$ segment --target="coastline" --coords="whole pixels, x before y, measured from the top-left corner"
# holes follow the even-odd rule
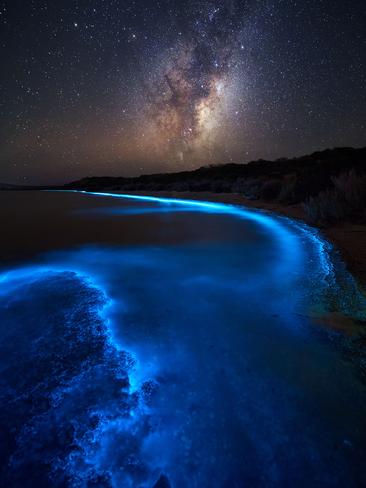
[[[162,197],[210,201],[244,206],[251,208],[272,212],[301,221],[318,229],[326,240],[330,242],[339,253],[348,270],[357,281],[362,293],[366,295],[366,225],[356,224],[347,222],[327,227],[320,227],[308,223],[301,204],[293,205],[284,205],[277,203],[260,200],[250,200],[239,194],[233,193],[191,192],[159,191],[152,192],[146,191],[129,191],[124,193],[134,195],[147,195]],[[114,193],[123,193],[117,191]]]

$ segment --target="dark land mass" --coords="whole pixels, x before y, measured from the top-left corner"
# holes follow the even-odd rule
[[[0,182],[0,191],[21,191],[30,190],[28,191],[37,190],[61,189],[60,188],[60,186],[40,185],[19,185],[4,183]]]
[[[325,150],[308,155],[291,159],[283,158],[275,161],[259,160],[244,164],[230,164],[202,167],[196,170],[183,172],[145,175],[137,177],[87,177],[53,189],[79,190],[130,193],[137,192],[169,196],[173,194],[182,198],[193,198],[224,201],[269,210],[302,220],[321,229],[326,237],[339,249],[350,270],[364,285],[366,281],[366,147],[357,149],[345,147]],[[51,187],[26,187],[0,184],[0,189],[28,190],[51,189]]]
[[[163,192],[167,196],[175,195],[181,197],[217,200],[270,210],[303,220],[310,224],[321,228],[326,237],[335,244],[340,251],[350,270],[362,283],[366,284],[366,147],[361,149],[347,148],[330,149],[301,157],[289,159],[284,158],[274,161],[259,160],[245,164],[231,164],[203,167],[196,170],[173,173],[145,175],[133,178],[115,177],[90,177],[65,185],[64,189],[70,189],[94,191],[159,193]]]
[[[119,177],[89,177],[65,185],[66,188],[94,190],[123,191],[186,191],[195,192],[208,191],[216,193],[240,193],[250,199],[264,198],[269,201],[278,201],[285,204],[294,204],[305,202],[311,197],[317,197],[320,192],[334,189],[334,179],[346,173],[353,172],[359,177],[366,175],[366,147],[361,149],[345,148],[331,149],[296,158],[288,159],[284,158],[274,161],[259,160],[245,164],[227,164],[214,166],[202,167],[196,170],[172,173],[145,175],[131,178]]]

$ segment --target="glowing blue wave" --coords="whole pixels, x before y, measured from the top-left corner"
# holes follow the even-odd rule
[[[195,211],[218,214],[224,214],[238,218],[253,221],[266,229],[274,236],[281,247],[281,253],[278,254],[282,261],[276,264],[280,267],[282,265],[284,272],[299,263],[304,257],[302,252],[303,246],[303,242],[299,242],[299,235],[293,231],[295,229],[299,230],[308,241],[312,243],[320,263],[323,276],[320,278],[324,280],[333,275],[334,271],[329,255],[332,247],[325,239],[321,237],[319,231],[304,224],[289,218],[281,217],[257,209],[251,210],[244,207],[230,204],[195,200],[174,198],[100,192],[69,190],[72,192],[81,193],[90,195],[125,199],[162,204],[164,211],[175,211],[174,207],[183,209],[181,211]],[[134,209],[131,210],[133,214]]]
[[[27,266],[0,274],[0,310],[4,302],[6,309],[12,310],[14,300],[20,304],[40,286],[45,286],[50,296],[35,295],[36,300],[50,300],[51,310],[59,307],[58,303],[52,304],[53,295],[68,293],[67,286],[74,282],[96,294],[90,300],[84,291],[79,298],[87,302],[74,305],[58,333],[63,335],[55,337],[49,336],[49,326],[32,331],[23,330],[22,335],[30,334],[30,340],[17,365],[2,364],[12,376],[10,384],[0,389],[2,424],[4,416],[10,415],[12,403],[17,403],[19,410],[23,400],[27,402],[34,397],[35,407],[18,415],[15,422],[10,418],[9,423],[17,434],[18,447],[12,454],[9,464],[10,476],[19,471],[22,481],[26,473],[27,464],[31,466],[33,484],[44,483],[42,463],[51,463],[51,481],[54,486],[64,485],[64,477],[72,478],[72,486],[84,486],[98,478],[100,472],[119,480],[118,485],[133,488],[140,477],[151,487],[160,475],[159,467],[144,468],[144,474],[129,473],[128,458],[125,462],[125,472],[116,474],[103,458],[103,449],[108,449],[111,442],[110,433],[119,438],[119,442],[126,442],[126,436],[139,449],[145,435],[144,424],[149,414],[149,397],[156,388],[152,378],[146,375],[153,372],[147,367],[141,368],[134,354],[127,351],[111,335],[111,315],[115,302],[108,297],[100,279],[70,265],[55,262],[50,265]],[[57,449],[58,460],[47,461],[51,447],[47,445],[54,423],[62,437],[70,428],[70,421],[75,428],[74,439],[67,445],[61,444]],[[28,355],[40,365],[40,371],[30,385],[26,373],[19,379],[17,374],[29,360]],[[53,313],[48,317],[43,317],[44,309],[37,310],[37,302],[33,302],[29,315],[29,320],[41,321],[49,319],[53,327],[57,319]],[[21,348],[17,335],[18,326],[27,327],[26,322],[18,325],[15,312],[10,312],[10,324],[14,329],[15,347]],[[80,325],[74,316],[83,305],[90,316]],[[59,343],[56,356],[52,357],[53,340]],[[133,449],[127,444],[126,458],[132,455]],[[35,442],[36,437],[37,441],[33,452],[29,452],[29,443]],[[53,363],[61,365],[62,370],[56,373]],[[48,410],[41,407],[45,401],[52,406]],[[83,351],[68,352],[79,345]],[[61,467],[63,474],[59,481],[57,471]],[[17,383],[21,383],[20,392],[15,390]],[[50,370],[47,378],[43,364]],[[79,357],[83,358],[81,364],[77,365]],[[72,446],[78,446],[78,451],[73,450]],[[25,423],[15,427],[18,421]],[[13,478],[9,478],[9,483],[13,484]],[[70,356],[72,363],[68,364]],[[41,455],[41,462],[37,459]]]
[[[256,254],[256,249],[237,246],[236,252],[249,253],[246,270],[237,269],[229,254],[232,249],[221,244],[212,250],[193,246],[159,249],[144,247],[138,249],[85,247],[77,250],[55,252],[39,258],[38,264],[11,270],[0,275],[0,297],[9,309],[22,288],[24,296],[38,281],[47,283],[55,274],[71,273],[102,297],[93,316],[95,295],[81,294],[80,298],[91,311],[90,320],[96,324],[90,330],[101,331],[103,354],[91,368],[80,368],[74,378],[57,386],[51,396],[57,419],[65,419],[72,411],[76,432],[73,442],[78,447],[63,460],[52,460],[54,473],[65,471],[76,486],[87,486],[88,482],[105,486],[151,488],[163,472],[167,474],[173,486],[235,486],[250,474],[255,481],[264,480],[268,485],[297,484],[309,452],[321,468],[310,466],[316,473],[334,469],[323,443],[328,441],[328,403],[336,397],[341,409],[358,409],[358,402],[364,404],[362,395],[353,400],[347,371],[335,386],[326,379],[340,366],[337,358],[312,343],[301,327],[302,321],[297,314],[299,297],[308,290],[322,293],[334,277],[329,245],[316,231],[291,220],[227,204],[144,196],[91,192],[79,192],[96,196],[129,199],[157,204],[153,211],[189,211],[226,215],[256,223],[271,238],[269,248],[276,248],[273,254]],[[51,409],[48,413],[34,419],[20,437],[27,447],[26,437],[42,436],[43,428],[49,435]],[[313,386],[315,384],[325,408],[324,430],[313,421]],[[335,455],[337,470],[347,458],[345,472],[353,464],[341,448]],[[79,305],[75,304],[69,321],[82,337],[83,328],[78,328]],[[128,355],[128,366],[124,372],[116,364],[124,350]],[[269,260],[251,270],[249,261],[265,255]],[[285,453],[286,464],[278,466],[275,458]],[[329,479],[333,482],[344,479],[335,471]],[[310,368],[312,364],[320,365],[321,376]],[[143,209],[126,209],[137,216]],[[83,348],[88,351],[88,338],[84,337]],[[86,412],[75,412],[80,402]],[[287,439],[295,440],[293,453]],[[219,255],[227,257],[216,267]],[[330,424],[339,437],[338,425]],[[229,446],[228,451],[221,451],[221,444]],[[84,392],[94,392],[89,401]],[[293,371],[300,372],[295,382]],[[289,458],[293,471],[286,467]],[[128,384],[123,383],[127,371]],[[40,292],[53,294],[45,288]]]
[[[271,263],[272,269],[283,275],[297,273],[300,267],[304,265],[306,260],[314,263],[311,280],[315,283],[321,283],[323,288],[327,288],[327,300],[333,303],[333,309],[364,320],[366,312],[366,298],[360,291],[357,283],[347,271],[330,243],[321,235],[320,231],[300,221],[263,211],[259,209],[252,210],[244,207],[230,204],[196,200],[103,192],[68,190],[72,192],[90,195],[154,203],[161,204],[160,208],[154,209],[148,209],[147,213],[183,211],[195,211],[207,213],[228,215],[232,217],[254,222],[264,228],[275,240],[279,246],[276,263]],[[124,209],[120,214],[129,213],[137,215],[141,214],[141,209]],[[320,300],[322,292],[316,284],[313,290],[314,297]],[[305,247],[311,248],[311,252],[306,254],[304,252]],[[333,263],[337,262],[337,273]],[[115,208],[114,213],[119,214]]]

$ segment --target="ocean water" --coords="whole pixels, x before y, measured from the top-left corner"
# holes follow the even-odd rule
[[[333,256],[331,247],[314,230],[290,220],[229,205],[163,199],[119,197],[101,194],[26,192],[5,192],[0,195],[0,215],[3,232],[0,280],[1,382],[0,430],[1,487],[193,487],[362,486],[366,484],[366,388],[355,366],[315,319],[316,315],[336,312],[362,318],[365,305],[354,282]]]

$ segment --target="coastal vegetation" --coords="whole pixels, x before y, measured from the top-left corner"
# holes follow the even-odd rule
[[[357,149],[349,148],[335,148],[296,158],[282,158],[275,161],[258,160],[247,164],[227,164],[202,167],[196,170],[172,173],[145,175],[133,178],[117,177],[89,177],[64,185],[68,189],[80,189],[92,191],[113,191],[124,192],[135,191],[154,192],[158,191],[173,192],[197,192],[234,193],[242,195],[247,199],[278,203],[284,206],[301,205],[306,219],[310,223],[323,226],[328,226],[340,221],[349,220],[356,222],[364,222],[366,206],[366,148]]]

